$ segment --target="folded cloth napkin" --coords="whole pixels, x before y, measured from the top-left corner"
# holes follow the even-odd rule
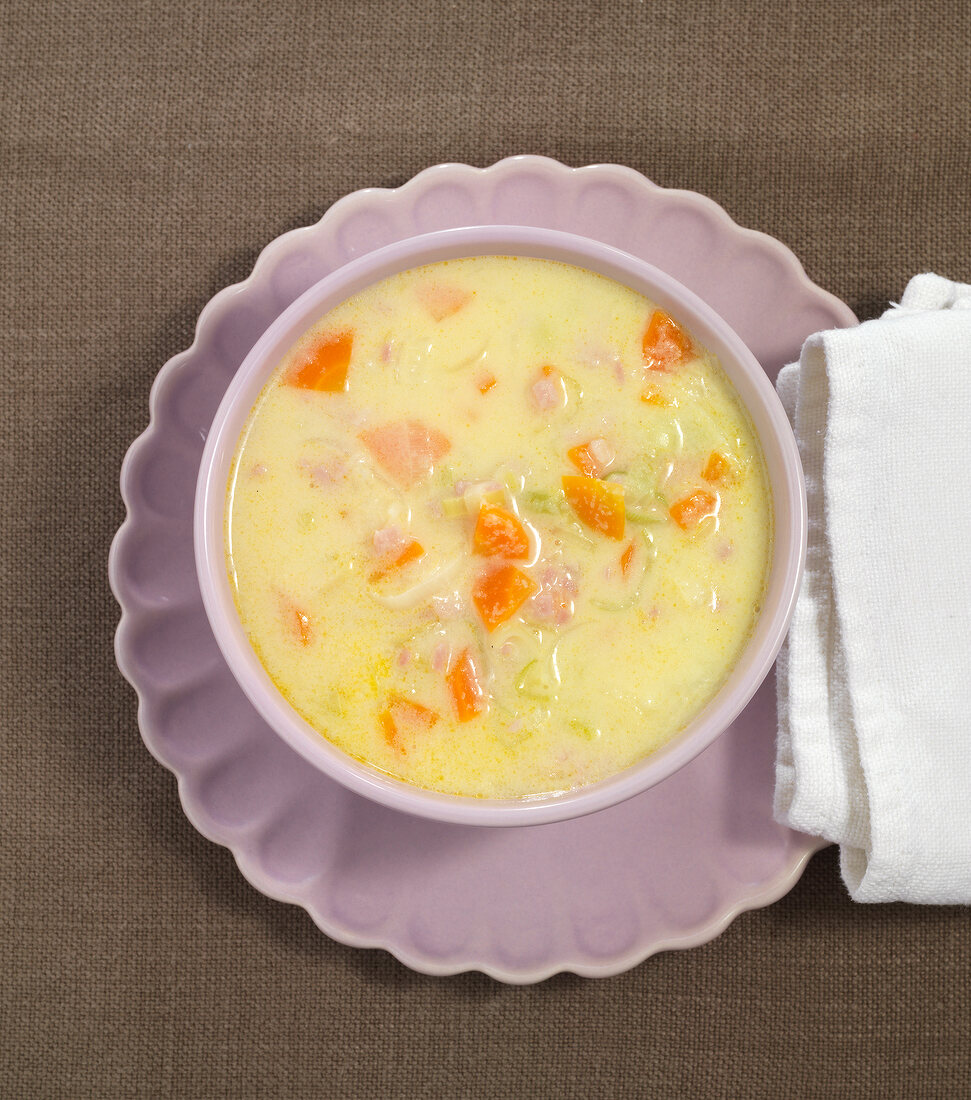
[[[781,371],[777,389],[792,419],[805,470],[810,521],[807,566],[788,639],[778,665],[779,712],[775,812],[781,823],[840,844],[842,873],[853,899],[863,902],[971,903],[971,287],[925,273],[912,278],[898,307],[853,329],[822,332],[807,339],[798,362]]]

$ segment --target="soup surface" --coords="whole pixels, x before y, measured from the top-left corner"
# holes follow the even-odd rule
[[[291,349],[260,396],[240,441],[228,489],[227,566],[245,631],[276,687],[311,725],[348,754],[423,788],[483,798],[529,797],[588,784],[624,769],[668,741],[714,696],[743,650],[761,605],[771,541],[771,506],[761,450],[738,397],[716,362],[672,319],[642,296],[604,277],[558,262],[512,257],[479,257],[435,264],[398,274],[355,295],[313,326]]]

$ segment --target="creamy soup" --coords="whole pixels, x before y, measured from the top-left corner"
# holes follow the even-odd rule
[[[567,264],[527,258],[479,257],[435,264],[398,274],[357,294],[321,319],[291,349],[259,397],[240,441],[228,488],[228,568],[244,630],[277,688],[321,735],[355,758],[425,789],[489,798],[527,797],[572,789],[623,770],[670,740],[711,700],[737,661],[761,608],[771,541],[771,504],[761,450],[745,412],[720,366],[679,323],[630,288]]]

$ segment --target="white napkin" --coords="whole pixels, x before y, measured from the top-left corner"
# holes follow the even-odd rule
[[[795,428],[806,476],[810,521],[807,567],[786,647],[778,665],[779,713],[775,813],[782,823],[840,844],[842,875],[854,899],[863,902],[971,903],[971,287],[925,273],[912,278],[899,306],[856,328],[818,333],[805,341],[800,360],[781,371],[777,387]]]

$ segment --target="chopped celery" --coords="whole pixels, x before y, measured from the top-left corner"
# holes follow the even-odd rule
[[[605,480],[620,482],[629,493],[645,497],[652,495],[658,482],[658,472],[654,462],[641,455],[634,459],[626,469],[613,470],[605,475]]]
[[[513,752],[535,734],[535,728],[524,723],[521,717],[517,718],[510,715],[509,719],[498,733],[498,738],[508,752]],[[517,722],[523,723],[517,728],[509,728]]]
[[[491,489],[487,488],[488,483],[480,482],[469,487],[464,494],[466,509],[469,514],[477,514],[483,502],[499,505],[504,504],[506,499],[504,490],[498,489]]]
[[[333,719],[344,719],[347,715],[345,704],[342,696],[336,689],[327,692],[326,695],[318,697],[318,705],[321,711],[329,717]]]
[[[567,414],[570,418],[578,412],[584,396],[583,390],[579,383],[569,375],[561,374],[562,381],[567,395],[566,410]]]
[[[484,492],[476,492],[471,490],[461,497],[451,497],[443,499],[442,504],[443,514],[448,518],[456,518],[477,513],[482,502],[501,506],[506,503],[506,494],[501,490],[491,490]]]
[[[597,599],[591,600],[592,605],[601,610],[612,613],[629,610],[635,606],[639,602],[640,596],[640,590],[638,589],[628,597],[622,600],[616,601],[612,601]]]
[[[461,358],[454,361],[450,364],[446,365],[445,369],[450,372],[456,372],[460,370],[467,370],[482,362],[486,359],[488,350],[488,342],[476,346]]]
[[[434,471],[434,475],[436,483],[446,488],[451,488],[456,480],[454,467],[447,462],[436,467]]]
[[[564,512],[567,508],[565,496],[561,490],[527,490],[522,495],[523,503],[533,511],[552,514]]]
[[[496,478],[503,484],[508,492],[513,495],[522,492],[525,486],[525,478],[521,475],[508,470],[500,470]]]
[[[656,559],[657,553],[653,535],[642,529],[641,534],[644,544],[645,551],[644,562],[636,586],[626,597],[616,600],[593,599],[591,603],[599,609],[608,612],[620,612],[629,610],[638,605],[641,600],[644,580],[650,566]]]
[[[549,699],[553,693],[553,686],[549,678],[545,674],[538,660],[532,660],[521,671],[515,685],[519,694],[538,699]]]
[[[516,690],[521,693],[525,691],[529,680],[539,662],[534,659],[525,665],[516,681]]]
[[[589,725],[576,719],[570,719],[569,724],[572,731],[578,736],[586,740],[590,741],[594,740],[597,735],[597,731]]]
[[[628,501],[626,507],[626,518],[631,522],[637,524],[660,523],[667,519],[662,504],[656,495],[652,495]]]

